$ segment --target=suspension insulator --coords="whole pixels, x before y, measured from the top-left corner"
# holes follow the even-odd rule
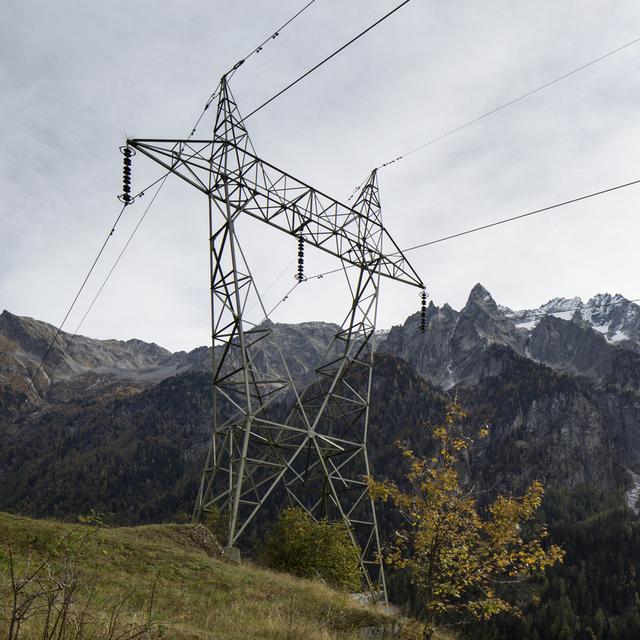
[[[304,240],[302,236],[299,236],[298,239],[298,271],[297,269],[296,279],[300,282],[304,281]]]
[[[124,157],[123,160],[123,184],[122,193],[119,197],[120,201],[126,204],[132,203],[134,198],[131,195],[131,168],[132,162],[131,158],[136,152],[128,145],[119,148]]]
[[[427,294],[424,288],[421,293],[421,308],[420,329],[421,333],[425,333],[426,329],[426,306]]]

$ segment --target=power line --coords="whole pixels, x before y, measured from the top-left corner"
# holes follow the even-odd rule
[[[299,77],[252,111],[242,119],[245,121],[253,115],[269,104],[312,73],[352,44],[411,1],[405,0],[397,6],[361,32],[349,41]]]
[[[113,233],[128,203],[125,203],[120,212],[110,232],[91,266],[57,330],[37,368],[35,373],[29,380],[27,390],[32,387],[35,391],[34,382],[41,370],[77,302],[77,301],[102,254],[110,237]],[[168,171],[150,185],[147,189],[152,187],[156,184],[161,183],[147,208],[111,269],[106,279],[102,284],[71,338],[63,349],[63,355],[79,330],[117,265],[140,225],[157,196],[170,172]],[[271,35],[234,66],[230,73],[234,72],[248,59],[255,54],[260,52],[265,44],[270,40],[275,39],[281,31],[285,28],[314,3],[317,0],[311,0],[305,5]],[[195,133],[203,117],[218,94],[218,88],[209,97],[194,124],[188,137],[191,138]],[[138,195],[144,195],[143,189]]]
[[[113,224],[110,231],[104,241],[91,265],[80,286],[60,325],[57,329],[42,358],[33,376],[29,378],[28,385],[24,392],[27,392],[32,386],[35,390],[34,381],[41,370],[64,326],[77,301],[95,268],[107,245],[110,239],[114,234],[116,227],[130,201],[124,203]]]
[[[277,29],[256,47],[246,56],[238,61],[225,75],[228,81],[244,63],[255,54],[259,53],[268,42],[278,37],[282,31],[300,15],[313,4],[317,0],[312,0],[305,5],[280,27]],[[213,102],[218,94],[218,89],[216,89],[207,100],[201,113],[191,131],[190,137],[194,135],[199,124],[205,113]]]
[[[29,380],[25,392],[32,388],[36,391],[34,383],[69,317],[76,304],[78,299],[102,254],[119,221],[123,214],[126,207],[134,202],[136,198],[144,196],[145,191],[160,183],[159,187],[135,228],[126,243],[123,250],[112,267],[107,280],[117,265],[151,206],[157,197],[171,171],[166,172],[135,195],[129,201],[125,202],[116,219],[109,234],[99,251],[66,313],[62,322],[57,329],[42,358],[34,374]],[[217,89],[210,97],[194,124],[187,139],[191,138],[195,133],[198,126],[208,108],[217,95]],[[106,280],[100,288],[82,319],[75,332],[63,349],[62,356],[66,352],[69,346],[101,292],[105,285]],[[181,155],[174,162],[179,163]]]
[[[380,165],[378,169],[391,165],[419,151],[440,141],[449,136],[505,109],[573,75],[627,48],[640,42],[640,37],[629,42],[594,59],[566,73],[515,98],[439,135],[418,146],[411,149],[394,158]]]
[[[495,113],[532,95],[640,41],[638,38],[514,99],[425,143],[382,165],[387,166]],[[640,179],[540,209],[454,234],[407,248],[402,251],[407,252],[530,216],[640,183]],[[251,112],[243,119],[246,120],[287,91],[407,4],[411,0],[405,0],[397,6],[269,99]],[[33,377],[30,378],[28,388],[32,386],[75,305],[116,227],[128,203],[124,203],[109,233],[92,264],[45,353]],[[79,330],[127,248],[163,186],[170,172],[166,173],[155,181],[150,186],[161,183],[153,197],[108,274],[64,349],[63,354]],[[283,29],[316,1],[311,0],[281,27],[232,68],[232,72],[253,55],[260,52],[265,44],[279,35],[279,31]],[[195,123],[188,138],[193,136],[202,118],[217,95],[217,91],[212,93]],[[320,278],[343,269],[335,269],[306,279]],[[282,303],[295,288],[297,283],[271,311],[268,316]],[[143,190],[137,195],[145,195]]]
[[[91,302],[75,329],[73,334],[68,339],[63,349],[58,362],[53,368],[50,374],[51,379],[57,369],[72,342],[76,337],[85,321],[112,275],[141,225],[158,195],[162,189],[169,174],[165,174],[159,186],[128,238],[126,242],[103,281],[97,292]]]
[[[633,181],[574,198],[525,213],[514,216],[446,236],[409,247],[402,250],[403,253],[429,246],[456,238],[501,225],[541,213],[546,212],[571,204],[608,193],[635,185],[640,184],[640,178]]]
[[[405,0],[402,2],[371,25],[362,31],[349,41],[306,72],[298,78],[247,115],[244,119],[245,120],[252,116],[316,70],[392,15],[411,1]],[[278,30],[255,49],[246,57],[234,66],[231,71],[234,71],[250,57],[259,52],[264,44],[279,35],[279,31],[283,29],[317,0],[311,0],[291,18]],[[102,252],[102,249],[83,284],[81,289],[76,296],[63,321],[37,370],[36,375],[40,370],[69,315],[81,291],[85,284]],[[189,137],[193,136],[202,118],[217,95],[217,91],[212,93],[195,123],[190,133]],[[169,172],[167,172],[153,184],[163,180],[161,187]],[[129,245],[130,238],[125,247]],[[154,201],[157,194],[157,192],[154,196]],[[95,302],[95,298],[91,305]]]
[[[241,66],[251,57],[255,54],[261,51],[265,44],[279,36],[278,34],[317,0],[311,0],[279,28],[246,56],[238,61],[225,75],[228,80],[233,76],[240,66]],[[212,103],[218,95],[218,88],[208,98],[201,113],[193,126],[189,137],[193,136],[202,119]]]
[[[541,213],[553,210],[567,205],[635,185],[640,184],[640,179],[574,198],[525,213],[514,216],[447,236],[415,245],[407,248],[401,249],[401,253],[405,253],[446,241],[459,237],[504,224]],[[315,279],[321,279],[325,276],[331,275],[344,270],[340,267],[328,271],[315,274],[305,278],[304,282]],[[297,285],[290,289],[276,306],[272,309],[271,313],[290,295]],[[283,276],[284,272],[269,286],[270,290]],[[389,255],[390,257],[399,255],[398,252]],[[353,265],[347,265],[347,269],[353,268]]]
[[[62,322],[57,329],[42,358],[33,376],[29,379],[26,391],[31,388],[35,389],[34,383],[68,319],[105,249],[127,205],[134,201],[132,200],[125,202],[116,219],[109,234],[100,249],[67,311]],[[147,213],[163,186],[170,172],[168,171],[150,185],[147,189],[159,183],[160,185],[122,250],[82,318],[75,331],[63,349],[63,356],[91,310],[130,243]],[[234,66],[230,73],[235,72],[245,61],[255,54],[259,53],[268,41],[276,38],[281,30],[285,28],[314,3],[317,0],[311,0],[305,5],[271,35]],[[188,138],[193,136],[206,112],[217,96],[217,89],[209,97],[194,124]],[[144,195],[143,189],[138,195]]]
[[[260,53],[265,45],[279,36],[282,31],[299,16],[311,6],[317,0],[311,0],[298,11],[289,19],[284,24],[278,28],[247,55],[236,63],[226,74],[229,80],[233,74],[241,66],[254,55]]]

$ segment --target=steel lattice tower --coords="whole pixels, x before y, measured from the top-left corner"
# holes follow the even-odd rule
[[[422,281],[382,225],[376,171],[371,174],[352,207],[343,204],[257,157],[224,76],[220,84],[212,140],[172,139],[131,139],[126,143],[166,168],[206,195],[209,207],[213,388],[213,435],[197,498],[194,517],[214,508],[228,514],[228,546],[235,546],[266,500],[277,490],[285,490],[291,504],[299,505],[314,517],[344,521],[358,550],[369,590],[386,592],[375,509],[363,478],[369,471],[366,448],[379,285],[382,276],[423,289]],[[257,356],[257,344],[272,333],[268,325],[250,323],[246,313],[251,304],[262,303],[236,229],[239,216],[255,218],[339,259],[352,295],[352,304],[323,361],[304,390],[296,389],[281,351],[283,378],[277,379],[264,371]],[[292,407],[284,420],[275,407],[286,401]],[[383,242],[391,248],[391,253],[383,253]]]

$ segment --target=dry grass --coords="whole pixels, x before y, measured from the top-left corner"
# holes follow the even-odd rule
[[[376,609],[356,604],[347,594],[335,592],[318,583],[268,571],[248,564],[239,567],[224,563],[194,537],[193,528],[187,525],[165,525],[93,530],[93,528],[0,514],[0,637],[7,637],[10,596],[9,548],[14,559],[17,575],[24,575],[26,569],[59,552],[61,539],[73,548],[83,584],[87,585],[83,597],[95,629],[105,626],[114,606],[121,605],[119,620],[121,625],[138,625],[147,619],[152,591],[155,584],[149,629],[144,637],[161,637],[179,640],[245,640],[253,638],[263,640],[318,640],[358,638],[360,628],[388,623],[392,620]],[[24,638],[37,637],[35,630],[41,622],[37,617],[26,624]]]

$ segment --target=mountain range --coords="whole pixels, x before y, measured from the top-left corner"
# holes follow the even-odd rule
[[[517,311],[498,305],[484,286],[477,284],[461,310],[429,304],[424,334],[420,330],[418,313],[378,337],[371,428],[372,463],[378,472],[387,473],[394,439],[404,436],[428,449],[428,434],[416,435],[417,423],[438,420],[448,399],[456,395],[468,409],[471,423],[491,423],[491,438],[477,453],[474,471],[490,486],[511,490],[538,476],[553,486],[572,487],[584,483],[626,490],[626,500],[633,509],[640,490],[640,307],[618,295],[601,294],[589,300],[555,298],[537,309]],[[185,488],[175,503],[192,499],[185,487],[194,483],[208,438],[210,347],[175,353],[141,340],[96,340],[61,332],[34,380],[30,383],[57,330],[51,325],[4,311],[0,316],[0,433],[11,434],[0,454],[0,507],[33,513],[31,490],[46,477],[63,487],[68,480],[61,468],[76,467],[81,458],[111,470],[113,459],[128,451],[121,464],[136,467],[133,458],[144,447],[167,446],[181,465],[157,485],[157,470],[145,467],[151,478],[136,470],[136,483],[155,485],[149,493],[177,495],[176,485]],[[260,365],[282,374],[276,343],[283,352],[295,382],[303,385],[339,327],[315,321],[295,325],[267,323],[272,335],[260,343]],[[105,504],[98,485],[86,497],[55,502],[42,485],[37,508],[60,516],[94,507],[92,500],[111,511],[122,501],[117,488],[111,487]],[[122,448],[117,453],[105,434],[115,435]],[[88,470],[84,482],[90,487],[97,483]],[[157,517],[146,507],[144,519]],[[133,521],[140,515],[136,508],[131,510]],[[164,507],[158,518],[170,515]]]

